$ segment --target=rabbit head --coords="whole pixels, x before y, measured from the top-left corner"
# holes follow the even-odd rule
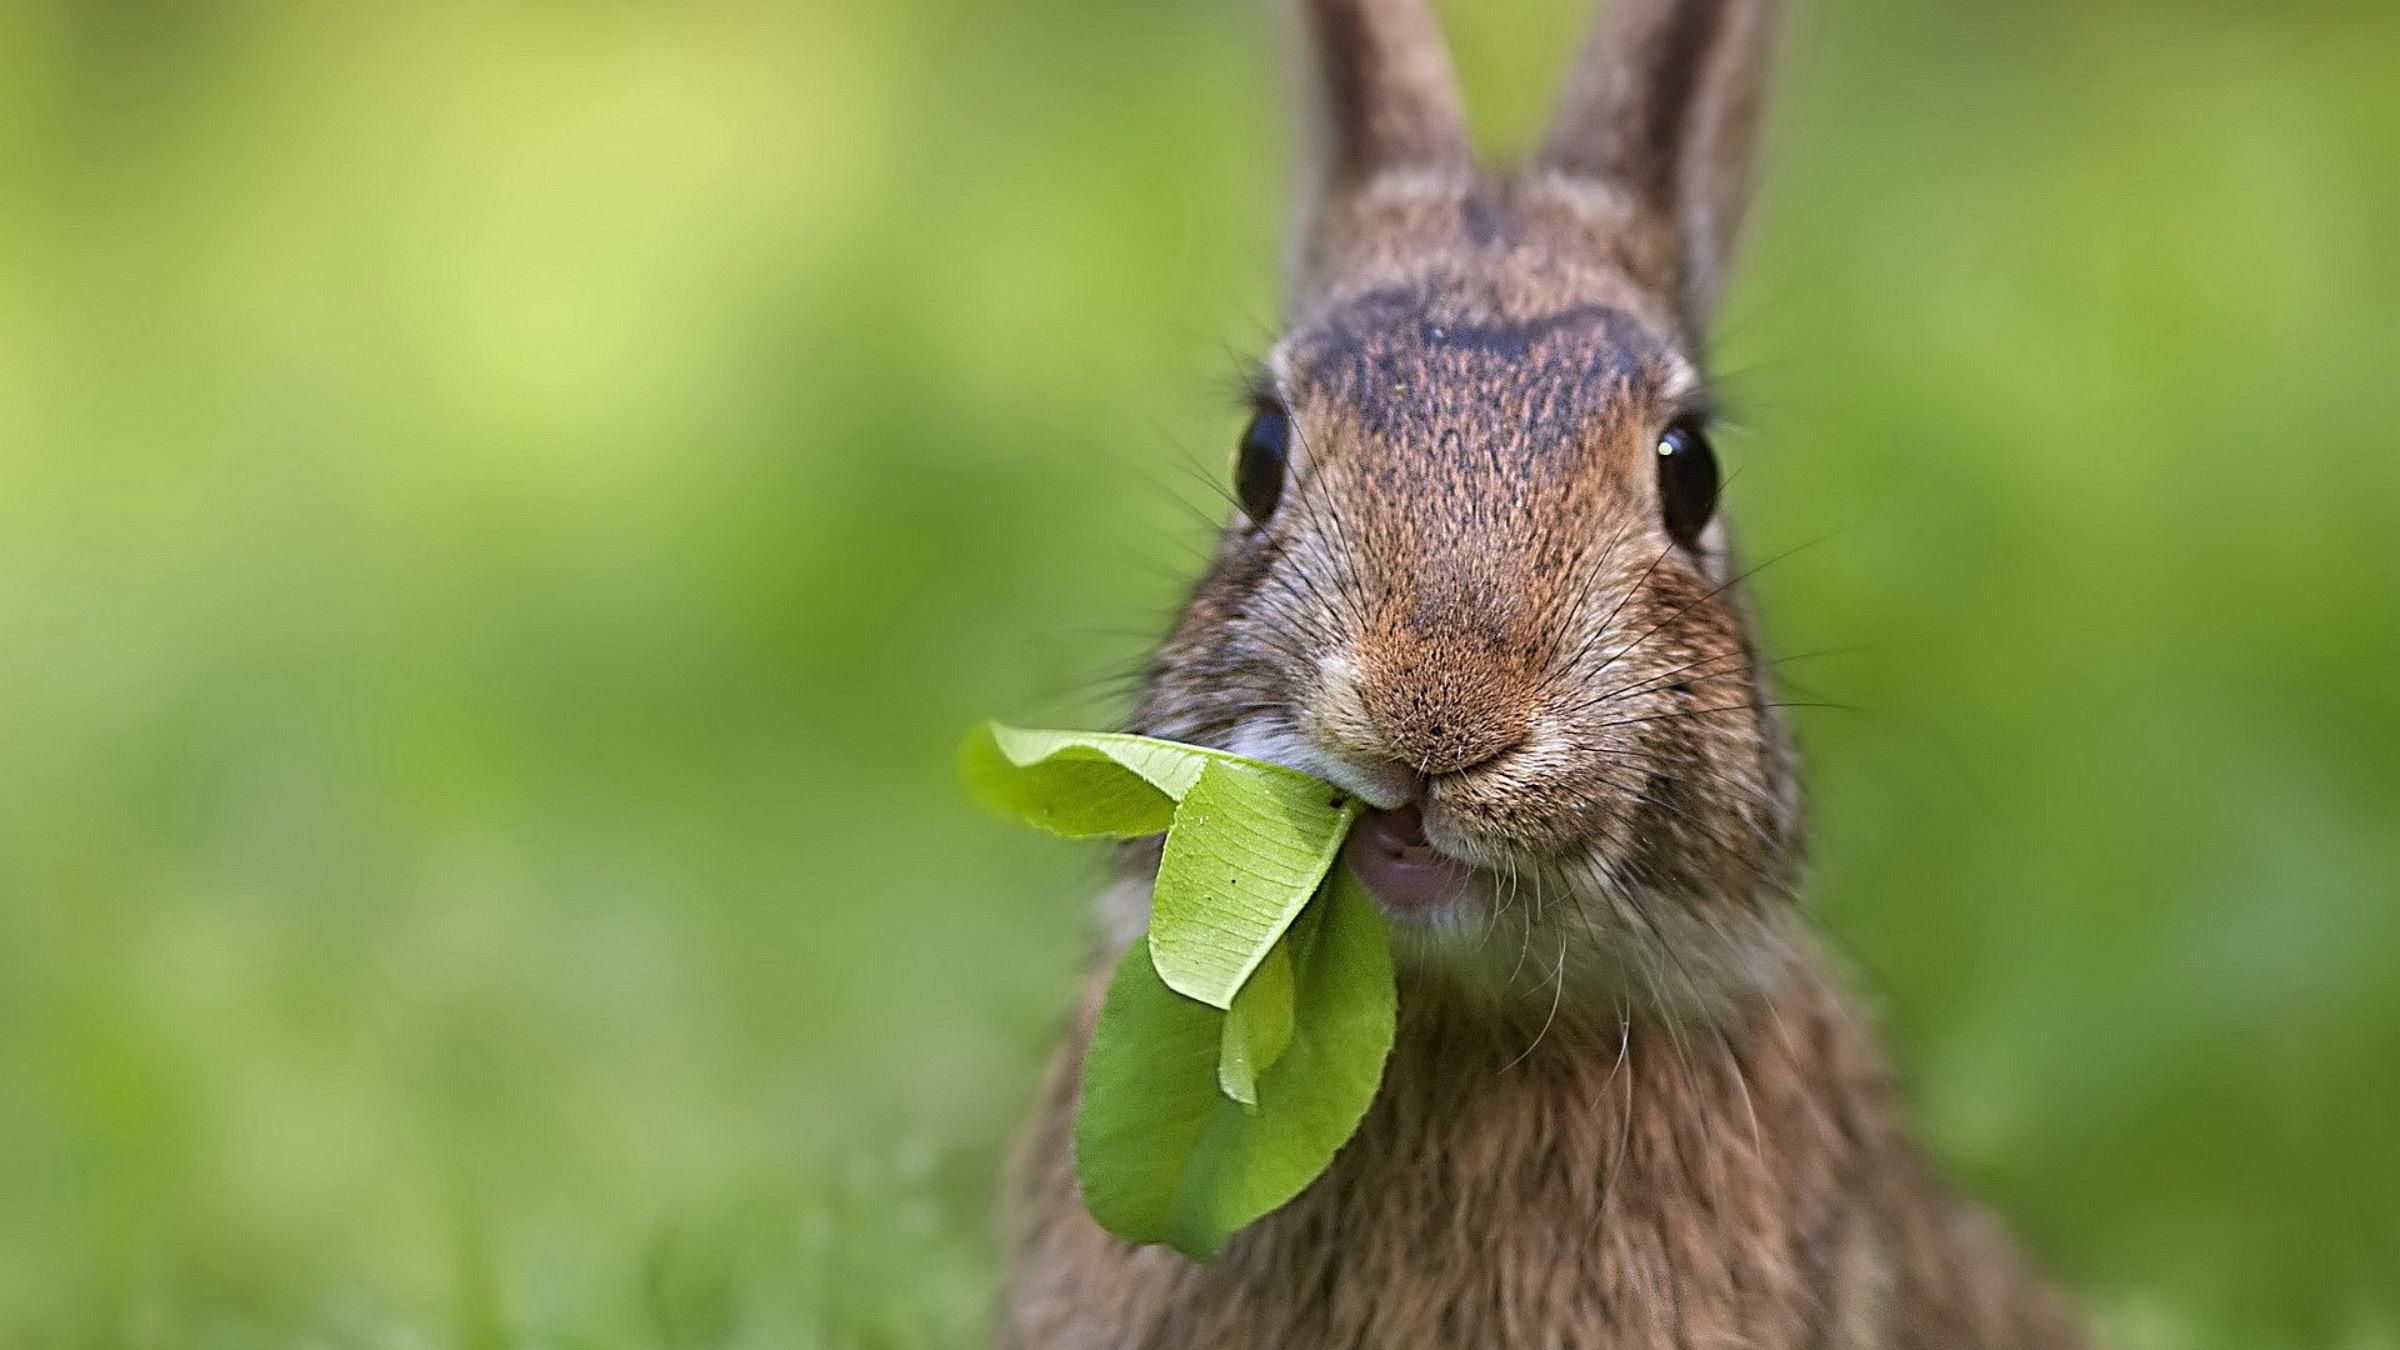
[[[1701,1004],[1764,977],[1780,954],[1799,851],[1800,813],[1783,729],[1759,666],[1717,497],[1701,339],[1743,209],[1774,9],[1771,0],[1612,0],[1583,51],[1547,141],[1522,171],[1494,176],[1475,165],[1439,28],[1421,0],[1297,0],[1308,56],[1313,165],[1294,249],[1291,321],[1260,368],[1234,474],[1240,509],[1151,671],[1134,729],[1280,761],[1329,779],[1376,807],[1351,840],[1349,860],[1383,903],[1408,970],[1493,997]]]

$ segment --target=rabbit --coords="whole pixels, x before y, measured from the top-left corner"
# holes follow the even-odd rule
[[[1759,660],[1722,514],[1701,343],[1742,216],[1777,16],[1775,0],[1611,0],[1583,48],[1546,140],[1523,170],[1497,177],[1474,163],[1440,29],[1422,0],[1292,0],[1305,43],[1313,142],[1287,328],[1262,365],[1233,469],[1234,512],[1203,578],[1150,665],[1129,729],[1276,761],[1324,778],[1370,805],[1343,852],[1386,916],[1399,973],[1398,1034],[1375,1105],[1324,1175],[1202,1264],[1102,1232],[1080,1204],[1069,1151],[1082,1056],[1114,958],[1141,932],[1158,851],[1128,846],[1105,897],[1099,959],[1014,1162],[1001,1342],[1018,1350],[1527,1347],[1725,1350],[2061,1350],[2086,1344],[2078,1316],[1991,1219],[1938,1180],[1911,1137],[1872,1036],[1795,910],[1804,828],[1791,742]]]

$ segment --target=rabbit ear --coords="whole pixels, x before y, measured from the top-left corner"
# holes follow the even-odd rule
[[[1622,196],[1662,236],[1645,261],[1696,332],[1713,309],[1749,194],[1752,158],[1779,7],[1777,0],[1609,0],[1580,57],[1537,165],[1569,178],[1590,180]]]
[[[1471,169],[1472,156],[1452,66],[1438,22],[1425,0],[1294,0],[1304,41],[1306,101],[1311,133],[1308,203],[1300,228],[1300,269],[1304,277],[1321,269],[1359,241],[1352,238],[1357,201],[1389,175],[1417,170],[1443,174]]]

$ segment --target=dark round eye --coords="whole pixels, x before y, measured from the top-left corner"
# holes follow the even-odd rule
[[[1254,527],[1264,525],[1276,509],[1283,489],[1291,430],[1289,415],[1281,407],[1263,406],[1256,412],[1240,440],[1235,471],[1236,497]]]
[[[1687,549],[1697,549],[1699,537],[1715,514],[1721,481],[1715,455],[1697,420],[1685,419],[1672,424],[1661,436],[1656,447],[1659,486],[1664,524],[1671,537]]]

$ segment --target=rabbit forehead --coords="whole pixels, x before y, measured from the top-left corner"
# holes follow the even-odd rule
[[[1596,301],[1513,315],[1439,283],[1393,286],[1367,292],[1333,307],[1286,343],[1278,367],[1295,394],[1336,400],[1378,438],[1405,440],[1421,434],[1497,435],[1538,443],[1576,436],[1602,412],[1622,407],[1630,396],[1673,397],[1690,383],[1683,362],[1652,330],[1621,308]]]
[[[1586,451],[1618,435],[1670,419],[1697,391],[1697,374],[1679,350],[1631,307],[1607,298],[1525,303],[1489,283],[1437,273],[1362,290],[1328,305],[1288,336],[1269,363],[1277,382],[1306,420],[1365,439],[1369,455],[1443,459],[1461,456],[1488,467],[1542,476],[1592,462]]]

